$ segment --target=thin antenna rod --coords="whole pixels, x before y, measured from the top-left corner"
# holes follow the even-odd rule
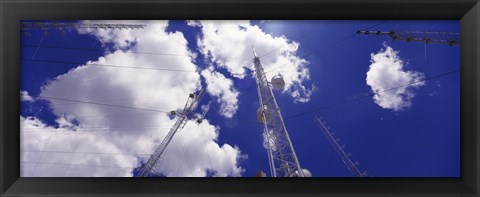
[[[256,51],[254,46],[252,46],[253,52],[255,59],[257,56]]]
[[[361,173],[359,169],[358,170],[357,165],[359,165],[359,162],[353,162],[350,157],[351,157],[351,153],[345,153],[344,148],[338,144],[339,138],[335,139],[332,134],[319,117],[315,116],[314,120],[327,138],[327,139],[330,144],[341,158],[343,162],[355,177],[363,177],[367,176],[367,172]]]

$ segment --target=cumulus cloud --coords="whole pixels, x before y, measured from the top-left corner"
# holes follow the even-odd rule
[[[222,74],[218,72],[213,70],[213,67],[211,67],[202,71],[201,74],[205,79],[207,86],[207,92],[211,95],[217,98],[217,99],[220,104],[220,114],[228,118],[232,118],[236,112],[238,108],[238,100],[239,92],[235,88],[232,80],[227,78]]]
[[[32,129],[39,132],[22,135],[22,150],[38,150],[38,152],[25,152],[22,156],[23,161],[31,161],[43,163],[36,166],[35,163],[22,163],[22,174],[28,176],[132,176],[132,170],[147,160],[166,135],[170,127],[177,121],[164,112],[183,108],[189,94],[198,88],[201,79],[193,60],[193,53],[187,48],[187,41],[181,32],[166,32],[167,21],[140,21],[147,25],[145,29],[127,30],[82,29],[78,33],[93,35],[103,43],[113,45],[113,49],[100,58],[85,63],[54,79],[42,87],[40,96],[49,102],[60,126],[56,128],[50,127],[31,117],[21,117],[22,131]],[[239,148],[233,145],[218,143],[219,128],[205,120],[200,126],[190,121],[182,131],[178,132],[166,150],[165,156],[157,167],[159,173],[165,176],[206,176],[208,171],[212,176],[239,176],[244,172],[239,163],[244,156]],[[184,70],[193,72],[172,72],[155,70],[94,66],[92,64]],[[53,98],[61,98],[137,108],[131,109],[66,101]],[[150,52],[179,54],[175,56],[147,54],[134,52]],[[116,23],[139,23],[135,21],[112,21]],[[51,151],[52,159],[44,151]],[[87,154],[89,153],[116,153],[114,154]],[[67,163],[64,168],[58,163]],[[56,158],[71,158],[66,160]]]
[[[424,74],[420,72],[404,70],[405,64],[398,55],[399,51],[396,51],[385,44],[385,49],[381,49],[377,54],[371,54],[371,63],[369,71],[365,74],[367,75],[366,79],[367,85],[369,85],[374,93],[379,93],[374,95],[374,102],[384,109],[390,109],[394,111],[399,111],[411,106],[412,98],[415,96],[414,89],[425,85],[424,80]],[[392,90],[389,89],[399,87]],[[405,86],[406,87],[400,87],[399,86]],[[407,86],[407,84],[412,84]]]
[[[282,92],[287,93],[293,97],[295,102],[309,102],[311,94],[317,89],[314,87],[305,87],[304,82],[310,80],[309,71],[307,67],[308,61],[297,56],[296,53],[299,47],[299,43],[289,40],[284,36],[280,36],[276,37],[266,33],[256,25],[251,25],[249,21],[198,21],[194,22],[190,22],[191,25],[200,26],[202,30],[202,35],[198,40],[199,47],[202,53],[207,56],[209,61],[213,62],[220,67],[225,69],[234,77],[242,79],[247,75],[249,70],[253,70],[253,55],[252,46],[255,46],[258,55],[261,56],[270,52],[273,53],[260,57],[268,80],[280,72],[284,77],[287,88]]]
[[[188,26],[196,27],[201,25],[200,24],[198,21],[194,20],[188,20],[186,21]]]
[[[116,144],[108,138],[108,135],[103,135],[85,130],[72,131],[71,128],[56,128],[46,125],[36,118],[20,116],[21,134],[21,177],[39,176],[48,177],[55,177],[72,176],[76,177],[83,176],[89,177],[106,176],[132,176],[131,169],[137,165],[137,158],[133,155],[128,155],[118,149]],[[78,152],[74,154],[71,152]]]
[[[29,94],[27,91],[20,91],[20,100],[23,101],[30,102],[34,102],[34,100]]]

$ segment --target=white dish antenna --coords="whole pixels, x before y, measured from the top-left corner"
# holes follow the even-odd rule
[[[260,124],[263,124],[263,119],[264,121],[262,110],[260,106],[257,110],[257,119]],[[265,104],[264,109],[267,113],[265,113],[265,114],[267,121],[270,117],[268,112],[270,109],[269,110]]]
[[[285,86],[285,82],[282,75],[278,74],[278,75],[273,76],[271,80],[271,83],[274,90],[280,91],[284,90]]]
[[[302,177],[312,177],[312,173],[307,169],[303,168],[305,169],[302,169],[303,174],[304,176]],[[296,176],[298,177],[302,176],[297,172],[299,171],[295,171]]]

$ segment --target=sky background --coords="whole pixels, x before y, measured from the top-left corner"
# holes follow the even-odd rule
[[[263,146],[262,125],[257,122],[258,95],[252,70],[253,44],[269,78],[280,73],[285,77],[286,89],[274,93],[301,166],[311,171],[314,177],[347,177],[352,175],[314,121],[315,116],[322,117],[353,160],[360,162],[359,169],[374,177],[458,177],[460,170],[460,73],[460,51],[458,46],[391,41],[387,36],[355,35],[356,30],[460,32],[459,21],[379,21],[333,21],[79,21],[83,23],[113,23],[146,24],[145,29],[125,30],[104,30],[82,29],[40,31],[32,30],[21,32],[21,115],[21,177],[44,176],[50,177],[75,176],[133,176],[161,141],[176,120],[167,115],[169,111],[183,108],[189,94],[201,85],[208,91],[195,112],[200,113],[201,107],[212,101],[204,122],[198,126],[193,120],[181,131],[177,133],[157,166],[160,176],[254,176],[260,170],[269,173],[267,153]],[[387,92],[381,91],[395,87],[401,87]],[[374,97],[372,91],[381,92]]]

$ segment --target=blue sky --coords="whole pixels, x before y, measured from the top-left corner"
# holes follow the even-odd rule
[[[207,122],[199,126],[192,123],[173,142],[159,168],[163,176],[253,176],[259,171],[269,172],[267,154],[263,147],[262,126],[256,120],[258,101],[256,86],[251,70],[253,54],[250,47],[255,44],[258,55],[270,53],[260,59],[268,71],[281,65],[281,69],[270,71],[271,76],[278,73],[286,75],[288,89],[283,92],[274,91],[275,95],[301,166],[310,170],[314,177],[337,177],[352,176],[314,121],[315,115],[323,118],[355,161],[360,161],[360,169],[375,177],[459,177],[460,96],[459,71],[439,77],[434,77],[460,68],[460,51],[458,46],[391,41],[389,37],[370,35],[352,35],[357,31],[374,26],[371,30],[459,32],[459,21],[273,21],[223,22],[232,26],[224,29],[221,22],[202,22],[170,21],[165,29],[147,29],[140,33],[127,33],[134,30],[97,31],[70,30],[62,34],[56,30],[49,30],[47,35],[37,29],[21,35],[21,91],[26,91],[31,98],[24,95],[21,102],[22,148],[22,176],[131,176],[131,169],[137,169],[158,144],[174,120],[167,120],[167,116],[139,110],[92,104],[87,102],[169,111],[182,107],[198,81],[208,92],[199,105],[213,104],[206,116]],[[400,103],[392,103],[390,97],[375,101],[372,95],[359,99],[353,99],[372,93],[372,88],[398,86],[415,79],[426,80],[419,86],[405,88]],[[373,55],[387,52],[397,51],[394,63],[400,70],[392,71],[395,76],[381,74],[391,56],[384,56],[377,63],[380,67],[371,66]],[[164,68],[203,72],[183,72],[81,66],[88,61],[110,65]],[[378,81],[366,83],[369,70],[380,75],[371,75]],[[156,22],[128,21],[124,23],[145,23],[155,27]],[[295,62],[285,64],[281,61],[303,60],[302,64]],[[143,52],[164,53],[160,54],[140,54]]]

